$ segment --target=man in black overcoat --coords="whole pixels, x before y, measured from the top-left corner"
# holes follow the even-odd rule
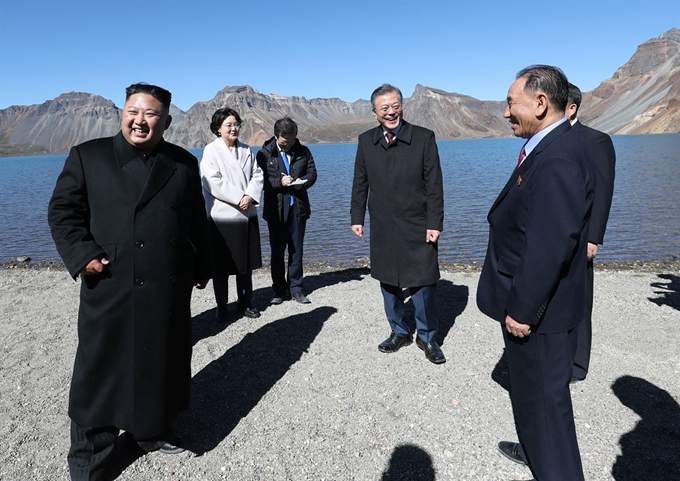
[[[585,379],[589,370],[592,341],[592,320],[594,277],[593,263],[598,251],[598,246],[603,244],[613,196],[614,187],[616,155],[611,137],[605,133],[584,125],[576,118],[582,99],[581,90],[570,82],[569,87],[569,96],[565,115],[572,125],[573,129],[580,135],[588,147],[594,166],[596,181],[596,186],[588,236],[587,270],[586,285],[586,301],[587,305],[585,321],[578,327],[578,343],[574,361],[572,383],[580,381]]]
[[[170,431],[171,424],[189,405],[192,348],[190,301],[193,286],[204,288],[210,276],[210,256],[206,216],[197,159],[185,150],[164,141],[162,137],[172,120],[169,114],[171,95],[167,90],[149,84],[135,84],[127,88],[120,133],[113,137],[96,139],[73,147],[58,178],[49,206],[48,220],[56,246],[70,274],[81,279],[80,305],[78,319],[78,345],[70,390],[71,446],[68,457],[72,480],[104,480],[119,429],[129,432],[143,450],[175,453],[183,450]]]
[[[579,325],[585,318],[585,285],[588,232],[595,186],[594,174],[586,145],[564,116],[568,93],[568,80],[559,68],[539,65],[522,69],[509,89],[505,113],[515,136],[527,139],[519,157],[517,166],[491,208],[488,217],[490,228],[488,248],[477,291],[477,304],[481,311],[501,324],[511,383],[510,395],[519,443],[501,442],[498,446],[502,454],[516,462],[528,465],[537,481],[583,481],[584,477],[577,440],[569,388]]]
[[[377,347],[381,352],[392,353],[413,342],[413,335],[405,320],[404,287],[408,290],[415,308],[416,342],[430,361],[437,364],[444,363],[446,359],[435,339],[438,326],[436,291],[436,284],[440,277],[438,265],[438,240],[443,229],[444,206],[442,173],[434,133],[430,130],[403,121],[403,97],[400,89],[385,83],[372,93],[371,100],[373,112],[380,125],[360,135],[355,162],[351,204],[351,229],[358,236],[362,236],[367,204],[370,217],[370,243],[371,275],[380,281],[386,315],[391,328],[390,336]]]

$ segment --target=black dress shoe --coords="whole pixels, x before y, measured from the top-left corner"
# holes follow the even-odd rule
[[[572,376],[570,382],[570,384],[574,384],[585,380],[585,378],[579,378],[575,376]]]
[[[512,461],[519,464],[526,465],[526,461],[523,450],[520,443],[510,442],[506,441],[502,441],[498,443],[498,449],[501,454]]]
[[[237,310],[244,316],[250,318],[260,318],[260,312],[255,308],[248,304],[242,303],[244,304],[238,303],[237,306]]]
[[[412,336],[400,336],[393,332],[392,332],[389,337],[378,346],[379,351],[386,353],[392,353],[397,352],[401,348],[410,345],[412,342]]]
[[[228,309],[226,304],[224,305],[217,305],[215,316],[216,320],[223,322],[227,320],[228,316]]]
[[[419,348],[424,351],[427,359],[431,362],[437,364],[445,363],[446,361],[445,355],[443,353],[437,342],[433,340],[432,342],[426,343],[418,337],[416,339],[416,343]]]
[[[270,305],[279,305],[283,303],[284,301],[283,297],[275,295],[271,300],[270,303]]]
[[[165,454],[178,454],[183,452],[186,450],[179,446],[182,442],[181,438],[174,436],[171,441],[155,440],[138,441],[137,444],[142,450],[146,452],[159,451]]]
[[[297,302],[303,304],[309,304],[311,303],[307,297],[301,292],[296,292],[292,294],[292,298]]]

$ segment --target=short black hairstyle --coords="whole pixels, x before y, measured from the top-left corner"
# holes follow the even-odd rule
[[[131,96],[139,93],[151,95],[159,101],[160,101],[167,111],[169,112],[172,94],[167,90],[158,86],[145,83],[135,83],[126,88],[126,103]]]
[[[580,107],[582,100],[582,94],[579,88],[573,84],[569,82],[569,89],[567,105],[572,104],[572,103],[576,105],[577,112]]]
[[[403,103],[403,97],[402,93],[399,88],[387,83],[384,83],[373,91],[371,95],[371,101],[372,109],[375,109],[376,105],[375,106],[376,98],[389,93],[396,92],[398,95],[401,103]]]
[[[285,138],[289,138],[292,136],[297,136],[298,131],[298,127],[296,123],[289,117],[285,117],[276,121],[274,125],[274,133],[275,137],[283,136]]]
[[[219,130],[224,121],[230,116],[234,116],[239,124],[243,123],[238,113],[234,110],[230,108],[221,108],[214,112],[210,125],[210,129],[216,136],[220,137]]]
[[[516,79],[524,77],[527,79],[524,87],[524,92],[538,93],[540,92],[545,94],[552,105],[558,112],[564,112],[567,105],[569,89],[569,83],[567,78],[563,71],[557,67],[546,65],[533,65],[523,69],[516,75]]]

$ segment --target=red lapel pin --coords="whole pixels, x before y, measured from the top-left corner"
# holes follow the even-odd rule
[[[522,182],[522,177],[520,176],[522,175],[518,176],[517,183],[518,186],[520,186]]]

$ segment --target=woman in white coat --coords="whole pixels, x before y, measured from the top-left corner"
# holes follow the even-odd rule
[[[260,316],[259,310],[252,305],[252,270],[262,267],[259,227],[256,207],[261,201],[264,177],[248,145],[238,141],[242,121],[238,113],[230,108],[221,108],[213,114],[210,129],[218,138],[205,147],[200,165],[203,188],[216,261],[213,283],[217,307],[216,316],[217,320],[226,320],[228,296],[228,275],[236,274],[237,296],[237,310],[247,317],[256,318]]]

